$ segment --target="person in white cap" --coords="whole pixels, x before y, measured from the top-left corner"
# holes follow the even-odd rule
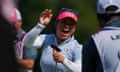
[[[24,39],[24,42],[25,46],[30,47],[42,48],[42,52],[40,60],[40,65],[42,72],[81,72],[81,57],[82,45],[77,42],[78,41],[74,39],[74,33],[76,29],[77,21],[78,23],[78,16],[77,18],[78,13],[77,11],[67,8],[62,8],[59,13],[56,19],[55,25],[56,29],[56,30],[55,34],[41,34],[39,35],[44,28],[48,25],[51,20],[52,16],[52,10],[50,9],[46,9],[42,12],[40,16],[39,23],[31,30],[27,34]]]
[[[97,12],[99,23],[100,21],[101,30],[92,35],[90,38],[83,47],[83,51],[82,53],[83,55],[82,60],[83,58],[82,66],[83,64],[82,68],[82,72],[120,72],[120,0],[98,0],[97,3]]]
[[[14,31],[16,35],[16,38],[18,38],[14,41],[15,45],[14,45],[16,57],[17,61],[19,65],[19,72],[32,72],[33,66],[34,66],[34,62],[37,56],[37,49],[35,48],[28,48],[23,45],[23,38],[25,37],[26,33],[21,27],[22,27],[22,19],[20,11],[16,8],[12,11],[12,17],[11,18],[15,28]]]

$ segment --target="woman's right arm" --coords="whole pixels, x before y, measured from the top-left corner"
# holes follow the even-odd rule
[[[28,32],[24,38],[24,40],[23,41],[25,46],[31,48],[32,47],[36,47],[37,48],[41,47],[41,46],[43,43],[45,39],[45,35],[39,35],[39,34],[45,27],[45,26],[38,23],[35,27]]]
[[[24,45],[27,47],[37,47],[37,48],[41,47],[41,46],[43,43],[45,39],[45,35],[39,35],[39,34],[44,28],[44,27],[50,23],[52,16],[52,10],[50,9],[46,9],[40,14],[39,23],[29,32],[28,33],[25,37],[23,41],[24,41]]]

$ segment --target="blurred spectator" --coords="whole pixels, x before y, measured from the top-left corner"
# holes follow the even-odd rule
[[[5,16],[8,15],[9,15],[9,13],[15,4],[14,4],[12,0],[0,0],[0,34],[1,32],[0,37],[0,46],[1,50],[0,51],[0,55],[1,59],[0,60],[0,64],[1,66],[0,71],[9,72],[18,72],[17,65],[17,63],[15,59],[15,55],[13,46],[13,42],[15,39],[15,33],[14,35],[13,30],[12,23],[10,21],[9,17]],[[6,2],[4,1],[8,1],[7,4],[6,6]]]
[[[97,14],[98,18],[101,28],[102,29],[94,34],[92,34],[88,41],[86,43],[83,48],[83,59],[82,57],[83,64],[82,68],[83,72],[120,72],[120,0],[98,0],[97,3]]]
[[[17,38],[14,42],[15,44],[14,49],[15,47],[15,51],[16,55],[15,53],[17,61],[19,64],[19,72],[32,72],[32,71],[34,64],[34,60],[36,59],[37,53],[37,49],[35,48],[28,48],[23,45],[23,38],[25,37],[26,33],[22,28],[22,23],[23,25],[22,18],[20,11],[16,8],[14,8],[12,12],[12,18],[11,18],[13,23],[15,24],[13,24],[15,28],[14,31],[16,35],[16,39]]]

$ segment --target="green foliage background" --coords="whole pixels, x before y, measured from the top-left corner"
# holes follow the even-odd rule
[[[27,32],[33,27],[36,25],[39,19],[39,16],[42,11],[47,8],[49,8],[53,10],[53,18],[51,22],[47,27],[48,28],[44,29],[43,33],[51,33],[55,31],[54,28],[55,19],[56,15],[60,8],[65,7],[74,9],[78,11],[79,13],[79,21],[77,25],[77,29],[75,33],[75,38],[82,44],[86,43],[85,42],[91,34],[93,34],[99,29],[99,25],[97,20],[96,11],[96,0],[20,0],[18,6],[18,7],[21,12],[23,19],[23,29],[27,31]],[[39,71],[34,71],[37,72]],[[39,58],[38,59],[39,61]]]

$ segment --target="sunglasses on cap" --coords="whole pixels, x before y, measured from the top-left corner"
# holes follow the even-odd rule
[[[79,12],[75,10],[67,8],[63,8],[59,11],[62,12],[67,11],[72,12],[77,15],[79,14]]]

